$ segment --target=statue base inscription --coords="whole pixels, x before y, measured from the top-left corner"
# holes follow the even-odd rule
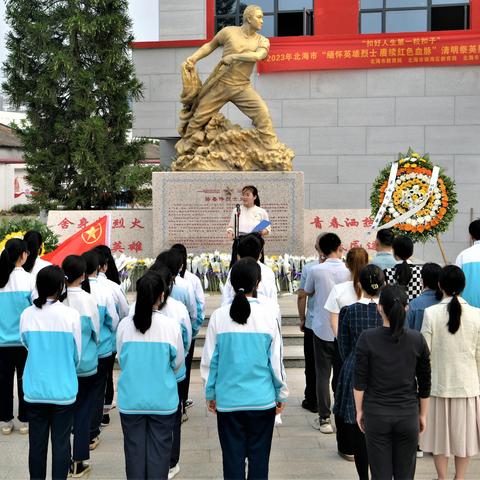
[[[262,207],[267,210],[272,226],[272,232],[266,239],[265,252],[269,255],[289,253],[299,255],[303,255],[304,233],[304,193],[303,172],[155,172],[153,176],[153,249],[155,255],[175,243],[184,243],[188,252],[197,253],[219,251],[228,253],[231,249],[231,242],[226,235],[226,229],[232,212],[236,204],[242,203],[240,198],[242,187],[246,185],[255,185],[258,189]]]

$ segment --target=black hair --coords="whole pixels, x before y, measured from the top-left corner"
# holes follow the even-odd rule
[[[164,251],[159,254],[150,269],[155,271],[159,265],[163,265],[170,269],[170,270],[174,279],[178,274],[182,266],[182,256],[180,252],[175,249]]]
[[[0,256],[0,288],[5,287],[9,280],[11,273],[14,269],[18,260],[23,253],[28,251],[27,243],[23,240],[16,238],[12,238],[6,242],[5,247]]]
[[[392,243],[394,255],[402,261],[402,263],[395,265],[395,273],[394,278],[399,285],[406,287],[409,283],[412,277],[411,267],[406,261],[413,255],[414,245],[411,239],[406,236],[400,235],[394,238],[393,245]]]
[[[428,288],[431,290],[435,291],[435,296],[437,300],[441,300],[443,296],[442,292],[439,286],[439,277],[442,270],[441,266],[435,263],[425,263],[422,267],[421,271],[421,275],[424,287]]]
[[[455,334],[460,327],[462,308],[460,303],[458,297],[465,288],[466,284],[466,279],[462,269],[455,265],[450,265],[443,267],[439,277],[439,283],[441,288],[447,295],[452,297],[447,307],[448,315],[449,313],[448,328],[450,333]]]
[[[377,296],[385,284],[385,278],[383,270],[377,266],[372,264],[369,264],[363,268],[360,272],[359,277],[359,281],[362,288],[368,295],[373,296]]]
[[[91,293],[90,285],[88,277],[94,273],[98,271],[99,265],[99,261],[98,254],[95,250],[90,250],[90,251],[83,253],[82,256],[86,264],[86,279],[82,282],[81,286],[84,291]]]
[[[113,256],[111,250],[108,246],[104,245],[98,245],[93,249],[97,252],[102,253],[106,257],[107,261],[107,270],[105,273],[107,278],[112,281],[118,284],[121,284],[119,273]]]
[[[133,320],[135,327],[143,334],[151,328],[153,306],[158,300],[162,293],[165,292],[165,285],[161,275],[157,271],[148,270],[146,274],[139,279],[136,284],[137,295]]]
[[[40,232],[35,230],[31,230],[26,232],[23,239],[27,243],[27,247],[29,252],[28,258],[23,266],[24,270],[28,272],[31,272],[34,266],[36,260],[39,254],[41,247],[43,243],[43,238]]]
[[[256,187],[252,185],[247,185],[242,188],[242,193],[246,190],[248,190],[256,197],[254,201],[254,205],[260,207],[260,199],[258,193],[258,191]]]
[[[85,274],[87,269],[87,265],[85,260],[82,256],[76,255],[69,255],[63,260],[62,264],[62,268],[64,272],[67,284],[70,284]]]
[[[250,257],[246,257],[237,261],[232,268],[230,275],[230,282],[235,292],[235,296],[230,307],[230,316],[235,323],[246,324],[248,318],[251,312],[250,304],[245,295],[251,293],[255,294],[257,286],[261,279],[261,270],[256,260]]]
[[[174,277],[168,267],[164,265],[158,264],[155,270],[151,270],[160,275],[163,281],[165,286],[164,295],[164,300],[163,305],[167,300],[170,295],[174,282]]]
[[[183,279],[185,272],[187,268],[187,250],[185,246],[183,244],[177,243],[178,244],[174,244],[171,248],[171,250],[175,250],[179,252],[181,254],[182,258],[182,267],[180,271],[180,275]]]
[[[475,219],[477,220],[472,221],[469,226],[469,233],[471,236],[475,241],[480,240],[480,219]]]
[[[40,270],[37,276],[36,283],[36,288],[38,293],[38,297],[33,302],[36,307],[41,308],[47,301],[47,297],[55,297],[57,301],[61,297],[65,284],[65,276],[63,271],[59,266],[51,265]]]
[[[95,247],[91,250],[96,253],[98,260],[98,270],[106,266],[107,266],[108,269],[108,260],[107,255],[106,255],[104,250]]]
[[[377,231],[376,238],[378,242],[382,245],[387,247],[391,247],[393,243],[395,236],[393,230],[390,228],[385,228]]]
[[[404,327],[406,315],[406,311],[405,309],[408,303],[408,298],[404,289],[398,285],[391,285],[383,288],[380,294],[379,303],[382,307],[385,314],[389,321],[391,335],[395,342],[398,342],[404,331]]]
[[[334,251],[338,250],[341,244],[341,239],[334,233],[326,233],[319,238],[318,243],[320,249],[322,253],[326,256],[330,255]]]
[[[240,258],[251,257],[257,260],[259,259],[264,246],[264,241],[258,233],[251,233],[240,238],[238,245],[237,252]]]

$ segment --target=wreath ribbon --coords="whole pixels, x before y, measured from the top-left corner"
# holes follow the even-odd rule
[[[394,218],[389,222],[383,225],[382,228],[389,228],[408,219],[424,208],[433,192],[438,180],[440,169],[438,166],[434,166],[430,180],[429,187],[426,194],[422,198],[414,207],[398,217]],[[388,204],[389,204],[395,188],[396,176],[398,169],[398,162],[395,162],[392,166],[384,199],[380,208],[376,216],[370,232],[377,229],[381,220],[385,214]]]

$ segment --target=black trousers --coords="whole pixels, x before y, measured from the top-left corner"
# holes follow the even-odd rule
[[[418,442],[419,426],[418,413],[406,416],[390,415],[379,415],[365,414],[364,418],[368,456],[372,476],[372,480],[382,480],[394,478],[396,480],[410,480],[414,478],[416,465],[416,451]]]
[[[23,373],[27,357],[27,349],[21,345],[17,347],[0,347],[0,422],[8,422],[14,418],[13,412],[14,400],[14,376],[16,370],[17,376],[18,414],[18,421],[27,423],[28,419],[24,398],[22,381]]]
[[[186,411],[185,404],[188,397],[190,382],[191,371],[194,352],[195,344],[195,339],[192,340],[189,351],[185,359],[186,375],[185,379],[179,383],[179,396],[181,399],[183,406],[183,413]]]
[[[352,455],[354,454],[354,439],[350,430],[342,417],[338,415],[334,415],[335,420],[336,432],[337,450],[343,454]],[[341,369],[343,363],[339,352],[337,340],[334,340],[334,353],[332,367],[333,372],[332,379],[332,389],[335,394],[336,390],[338,379]]]
[[[169,468],[172,444],[172,433],[176,414],[166,415],[150,415],[122,414],[121,412],[120,416],[124,438],[124,447],[126,466],[126,473],[127,479],[137,480],[142,479],[167,479]]]
[[[305,377],[306,385],[304,393],[305,400],[311,405],[317,405],[316,383],[315,362],[313,341],[314,331],[306,327],[304,329],[304,340],[303,344],[304,348],[305,368]]]
[[[181,440],[181,422],[184,409],[184,405],[182,397],[182,382],[178,384],[179,405],[175,417],[173,432],[172,447],[170,461],[170,468],[172,468],[178,464],[180,458]]]
[[[76,401],[74,405],[73,437],[73,451],[72,458],[76,461],[88,460],[90,457],[89,442],[90,444],[90,430],[95,391],[94,390],[94,375],[85,377],[78,377],[78,391]]]
[[[331,375],[335,352],[334,341],[326,341],[322,340],[314,334],[314,352],[315,360],[316,382],[318,413],[320,418],[329,418],[331,414],[330,378]]]
[[[245,480],[245,459],[248,458],[248,479],[268,479],[269,461],[275,417],[275,408],[267,410],[257,411],[217,412],[217,426],[222,452],[224,478],[230,480]]]
[[[67,478],[70,464],[70,437],[73,421],[74,409],[74,405],[57,405],[51,404],[29,403],[28,406],[29,428],[29,469],[31,480],[46,479],[48,443],[49,435],[51,435],[52,455],[52,479],[58,480]]]
[[[109,356],[110,361],[108,367],[107,373],[106,388],[104,404],[105,407],[111,407],[113,400],[114,396],[113,373],[115,361],[116,353],[115,351],[110,358]]]
[[[93,393],[92,410],[90,428],[90,441],[100,434],[100,428],[103,415],[103,410],[105,397],[108,369],[111,361],[110,357],[100,358],[98,360],[97,372],[93,377],[93,388],[92,386]]]
[[[351,440],[352,448],[352,452],[355,458],[355,465],[357,470],[358,476],[360,480],[369,480],[369,469],[367,449],[365,435],[362,433],[357,424],[353,424],[343,423],[344,432]]]

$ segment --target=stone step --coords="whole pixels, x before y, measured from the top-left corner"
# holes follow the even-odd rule
[[[284,346],[303,346],[303,334],[296,325],[282,325],[282,334]],[[206,335],[207,327],[202,327],[199,333],[196,338],[196,346],[200,347],[204,345],[205,335]]]
[[[284,364],[285,368],[304,368],[304,361],[303,346],[295,345],[289,346],[284,346],[283,354],[284,358]],[[196,345],[192,364],[192,368],[198,369],[200,365],[200,362],[203,351],[203,347],[197,347]]]

